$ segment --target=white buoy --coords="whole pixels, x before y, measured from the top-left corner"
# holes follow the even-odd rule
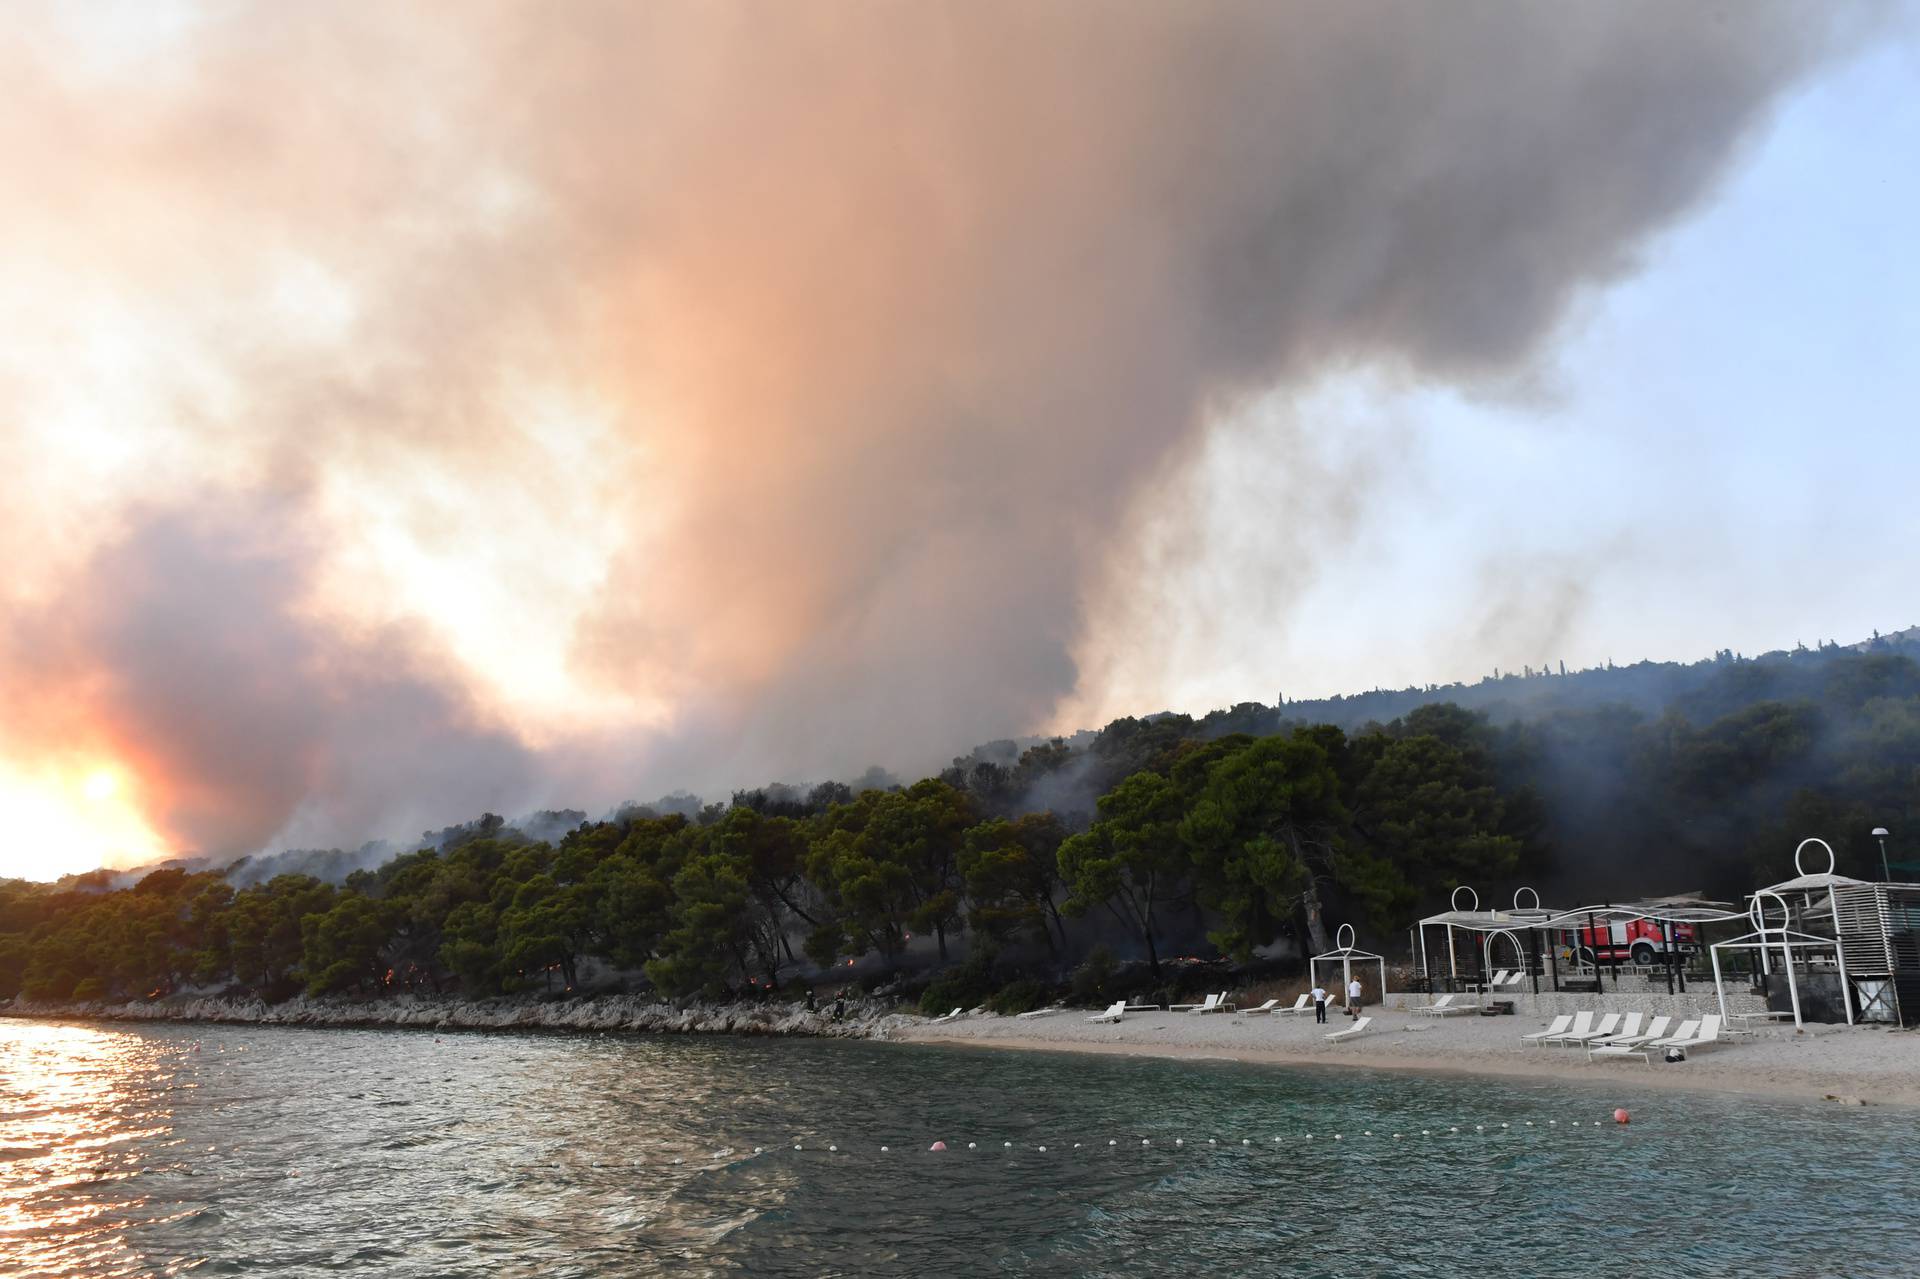
[[[1342,1134],[1335,1134],[1333,1138],[1337,1141],[1343,1140]]]
[[[1073,1144],[1073,1149],[1080,1149],[1082,1144],[1077,1142]]]
[[[1421,1135],[1425,1136],[1430,1134],[1429,1130],[1421,1130]]]
[[[1013,1143],[1007,1141],[1003,1143],[1003,1148],[1011,1148]]]
[[[1142,1139],[1141,1143],[1143,1147],[1150,1146],[1150,1139]]]
[[[1041,1145],[1037,1148],[1041,1152],[1046,1152],[1047,1148],[1045,1145]]]
[[[880,1148],[881,1153],[886,1153],[889,1151],[889,1147],[883,1144]]]
[[[1242,1146],[1250,1146],[1250,1139],[1242,1139]]]
[[[798,1151],[802,1150],[801,1144],[796,1143],[793,1147],[794,1151]]]
[[[829,1149],[830,1152],[837,1152],[837,1145],[830,1144]]]
[[[1110,1139],[1109,1144],[1110,1147],[1114,1147],[1117,1146],[1117,1139]]]
[[[756,1146],[754,1149],[754,1154],[758,1155],[764,1153],[764,1148]]]
[[[972,1142],[969,1142],[967,1148],[970,1150],[976,1149],[976,1143]]]
[[[1184,1146],[1184,1139],[1176,1138],[1175,1146]]]

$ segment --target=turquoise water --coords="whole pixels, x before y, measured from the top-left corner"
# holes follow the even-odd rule
[[[1031,1274],[1539,1275],[1580,1269],[1610,1275],[1909,1276],[1920,1272],[1919,1113],[1652,1092],[1208,1063],[837,1042],[181,1027],[127,1028],[0,1021],[0,1273],[76,1276],[174,1274],[464,1276]],[[1608,1122],[1615,1103],[1633,1109],[1629,1128]]]

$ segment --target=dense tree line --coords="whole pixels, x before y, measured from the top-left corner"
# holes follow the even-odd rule
[[[1913,832],[1920,815],[1920,666],[1899,654],[1822,654],[1817,679],[1801,672],[1784,700],[1776,674],[1737,662],[1656,716],[1622,706],[1567,710],[1497,726],[1484,715],[1441,702],[1350,734],[1334,726],[1260,722],[1263,734],[1223,730],[1258,716],[1125,718],[1085,741],[974,755],[912,786],[769,788],[667,814],[637,808],[539,840],[491,816],[336,884],[298,873],[245,883],[246,876],[166,866],[121,889],[105,871],[48,884],[0,880],[0,998],[134,997],[191,988],[241,989],[277,999],[298,992],[489,994],[578,987],[589,976],[648,982],[667,994],[739,992],[868,958],[891,970],[917,940],[929,959],[998,953],[1009,967],[1058,975],[1104,938],[1158,966],[1174,943],[1242,960],[1279,939],[1324,950],[1334,921],[1387,941],[1461,882],[1492,891],[1523,881],[1588,899],[1699,888],[1729,896],[1782,874],[1801,835],[1833,839],[1845,873],[1878,875],[1873,825]]]

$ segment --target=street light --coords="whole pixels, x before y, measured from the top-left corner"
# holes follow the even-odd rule
[[[1883,868],[1883,881],[1890,882],[1890,875],[1886,856],[1885,841],[1890,833],[1885,827],[1877,827],[1870,833],[1878,840],[1882,856]]]

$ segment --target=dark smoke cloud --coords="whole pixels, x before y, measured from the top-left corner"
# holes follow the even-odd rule
[[[1826,5],[870,4],[212,8],[152,66],[80,75],[36,40],[5,56],[20,108],[0,140],[0,163],[17,171],[7,212],[17,249],[82,281],[136,295],[155,324],[217,365],[221,377],[155,388],[190,464],[153,477],[167,493],[89,562],[13,645],[9,674],[89,700],[119,748],[151,775],[164,829],[192,848],[239,848],[271,837],[321,847],[550,802],[600,806],[684,783],[711,794],[778,775],[849,776],[875,761],[911,774],[965,743],[1037,728],[1077,682],[1088,583],[1107,565],[1131,499],[1176,466],[1219,404],[1363,364],[1463,384],[1522,373],[1582,293],[1629,273],[1647,240],[1707,197],[1783,92],[1854,38]],[[399,511],[419,545],[488,552],[486,590],[532,590],[550,567],[517,544],[572,519],[613,547],[583,603],[519,610],[515,625],[571,629],[572,677],[588,692],[648,708],[630,727],[552,731],[535,746],[488,711],[489,693],[369,580],[360,618],[319,610],[323,572],[366,510]],[[255,256],[290,249],[344,283],[354,301],[344,337],[291,339],[236,299]],[[516,379],[560,385],[601,407],[610,426],[571,458],[510,390]],[[42,393],[33,371],[0,366],[0,385]],[[31,537],[32,524],[1,520],[0,547]]]
[[[22,689],[7,708],[18,719],[57,713],[104,728],[103,748],[132,765],[152,799],[154,821],[195,841],[181,850],[219,859],[283,844],[306,845],[333,832],[420,829],[452,812],[518,811],[541,793],[542,762],[510,734],[491,726],[447,674],[399,628],[354,635],[315,623],[302,612],[310,552],[284,530],[276,540],[262,537],[280,521],[257,509],[235,518],[204,518],[175,511],[134,517],[122,538],[95,557],[55,610],[14,620],[9,665],[37,668],[58,701]]]

